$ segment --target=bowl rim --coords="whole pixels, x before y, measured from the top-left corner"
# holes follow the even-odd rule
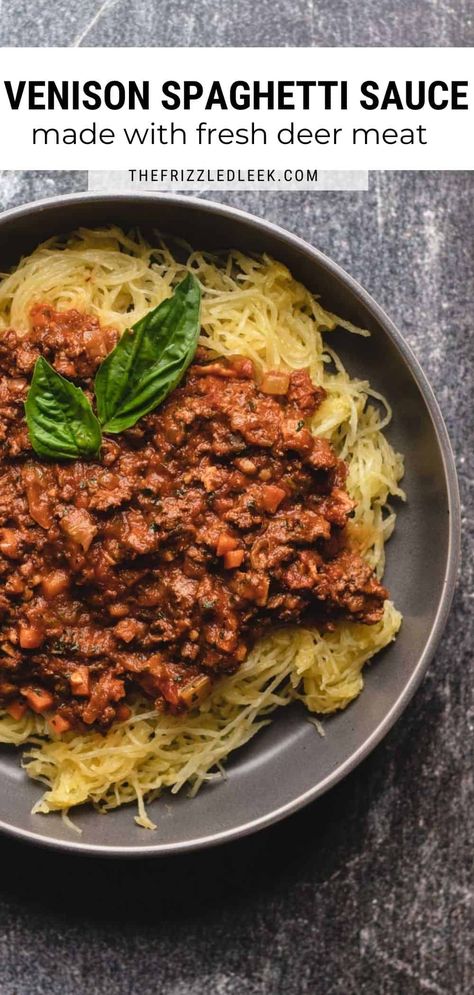
[[[63,852],[101,857],[118,857],[137,858],[175,855],[211,847],[250,835],[284,819],[322,795],[358,766],[382,740],[405,709],[419,685],[433,657],[445,627],[455,590],[459,564],[461,543],[461,503],[454,454],[441,411],[432,388],[416,356],[394,323],[363,286],[328,256],[301,237],[272,222],[241,209],[210,200],[179,194],[151,192],[91,193],[86,191],[56,196],[26,203],[0,213],[0,235],[4,224],[63,205],[98,202],[111,205],[136,201],[173,204],[181,208],[189,206],[212,215],[244,221],[263,235],[276,236],[317,263],[348,288],[352,295],[366,307],[400,354],[415,381],[430,415],[442,461],[447,492],[449,515],[448,545],[443,587],[429,636],[410,678],[396,700],[371,734],[344,762],[319,783],[284,805],[246,823],[188,841],[162,844],[114,845],[92,844],[79,841],[54,839],[32,831],[12,826],[0,819],[0,830],[14,838]]]

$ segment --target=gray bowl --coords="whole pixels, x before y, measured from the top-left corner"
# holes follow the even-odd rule
[[[322,253],[280,228],[245,213],[213,203],[168,195],[82,195],[56,198],[22,207],[0,215],[0,270],[7,268],[47,237],[82,226],[97,226],[110,223],[178,236],[199,247],[265,251],[287,264],[298,279],[320,294],[326,307],[372,332],[370,340],[337,332],[330,336],[352,374],[366,377],[388,397],[395,411],[389,438],[405,455],[408,504],[400,508],[396,532],[389,544],[386,583],[405,620],[398,638],[366,671],[365,692],[346,711],[326,721],[326,737],[322,739],[297,705],[276,714],[272,724],[229,760],[227,780],[204,788],[196,798],[166,796],[149,807],[158,828],[153,834],[136,826],[129,806],[103,817],[87,807],[73,817],[83,831],[80,838],[71,833],[57,815],[42,816],[29,813],[41,790],[22,773],[18,751],[0,748],[0,775],[2,780],[1,829],[34,842],[83,853],[128,856],[160,855],[204,847],[253,832],[285,817],[323,793],[353,769],[374,748],[404,710],[428,666],[444,628],[454,588],[458,559],[460,519],[456,474],[448,436],[433,393],[414,356],[388,317],[355,281]]]

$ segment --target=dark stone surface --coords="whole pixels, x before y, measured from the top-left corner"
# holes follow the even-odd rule
[[[3,995],[69,995],[87,990],[92,995],[304,995],[466,995],[473,989],[472,834],[474,784],[472,769],[473,694],[473,413],[473,175],[466,173],[372,174],[369,194],[222,194],[220,198],[283,224],[326,251],[365,285],[398,323],[430,378],[445,416],[456,453],[463,497],[464,567],[444,638],[424,683],[398,724],[365,763],[327,796],[287,822],[247,840],[201,854],[164,861],[123,863],[74,859],[26,847],[6,838],[0,840],[0,990]],[[469,2],[392,2],[273,3],[225,5],[209,0],[201,6],[148,0],[136,4],[120,1],[105,4],[84,39],[85,44],[451,44],[467,44],[472,37],[472,8]],[[41,0],[34,5],[7,0],[3,3],[0,36],[2,44],[69,44],[86,30],[101,4],[86,0],[75,6]],[[0,173],[0,209],[61,191],[84,189],[87,177],[80,173]]]
[[[361,0],[357,3],[352,0],[261,0],[258,4],[243,0],[239,3],[225,3],[221,0],[205,0],[201,4],[184,0],[82,0],[73,4],[60,0],[35,0],[34,6],[27,0],[4,0],[0,22],[0,44],[10,46],[175,46],[335,46],[339,45],[354,46],[462,46],[473,44],[474,30],[472,0]]]

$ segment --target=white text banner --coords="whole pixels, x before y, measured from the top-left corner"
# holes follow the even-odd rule
[[[468,48],[397,48],[243,49],[227,48],[93,49],[0,49],[0,116],[3,138],[0,154],[0,169],[72,169],[107,170],[199,168],[204,169],[317,169],[331,171],[472,169],[474,165],[473,114],[473,50]]]

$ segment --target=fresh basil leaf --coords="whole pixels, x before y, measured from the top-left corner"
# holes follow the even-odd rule
[[[95,379],[95,389],[99,421],[106,432],[117,433],[132,426],[141,418],[160,404],[181,379],[194,355],[200,330],[200,288],[195,278],[189,273],[175,289],[173,296],[167,299],[122,335],[117,345],[100,366]]]
[[[39,455],[56,459],[72,459],[96,455],[99,451],[101,443],[101,431],[99,423],[84,392],[60,375],[43,357],[39,357],[36,362],[32,380],[25,404],[26,418],[33,448]]]

